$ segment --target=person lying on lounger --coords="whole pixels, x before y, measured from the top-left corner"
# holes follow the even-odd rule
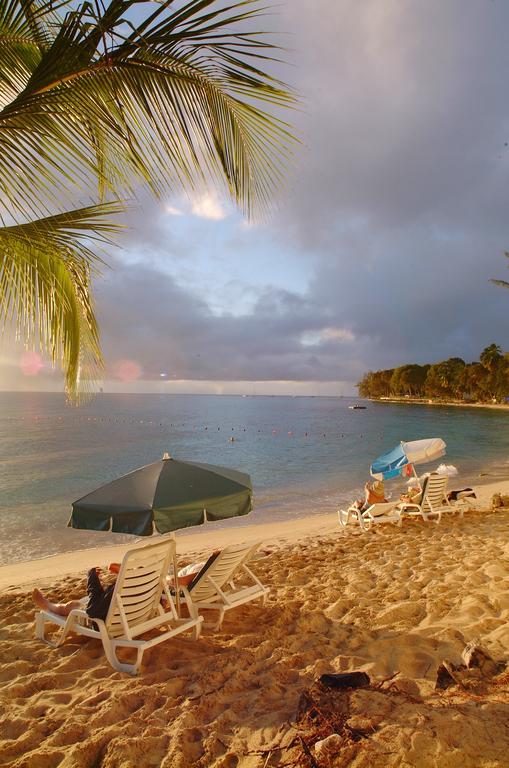
[[[85,610],[89,617],[105,620],[107,615],[114,589],[115,583],[109,585],[104,588],[98,575],[101,569],[94,567],[89,570],[87,576],[87,587],[88,603]],[[54,603],[47,599],[38,588],[33,589],[32,597],[34,602],[38,608],[66,617],[74,609],[82,609],[83,605],[81,601],[77,600],[73,600],[66,603]]]
[[[360,511],[364,511],[369,508],[372,504],[388,502],[385,496],[384,482],[380,480],[376,480],[371,484],[368,480],[365,485],[365,496],[364,500],[358,500],[351,506],[356,506]]]
[[[420,504],[422,497],[422,490],[419,485],[407,488],[409,489],[400,495],[400,501],[405,503],[412,504]]]

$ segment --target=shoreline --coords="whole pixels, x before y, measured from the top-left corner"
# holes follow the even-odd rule
[[[331,513],[310,515],[283,521],[252,523],[241,528],[233,527],[214,529],[213,524],[206,526],[207,530],[198,530],[180,537],[176,530],[177,554],[182,560],[200,558],[212,549],[220,548],[240,541],[253,542],[261,539],[264,545],[278,548],[298,543],[311,536],[329,535],[336,532],[347,536],[359,530],[354,526],[343,529],[338,524],[336,509]],[[62,552],[44,557],[0,566],[0,590],[19,591],[30,589],[35,585],[45,587],[51,586],[54,580],[82,574],[95,563],[105,570],[110,562],[121,560],[126,550],[141,546],[156,538],[152,537],[140,537],[131,543]],[[467,482],[477,494],[476,509],[491,509],[491,497],[496,491],[509,495],[509,479],[492,479],[485,482]]]
[[[176,531],[177,555],[184,558],[207,553],[212,549],[221,548],[240,541],[253,542],[262,539],[264,545],[276,545],[295,542],[304,537],[313,534],[320,535],[330,533],[338,526],[336,511],[323,515],[311,515],[286,521],[255,523],[241,527],[214,529],[212,522],[205,531],[202,530],[179,537],[179,531]],[[129,544],[90,548],[59,553],[40,558],[0,566],[0,591],[28,589],[36,585],[51,586],[53,580],[84,573],[95,564],[105,569],[109,562],[121,560],[125,551],[157,540],[153,537],[140,537]]]
[[[504,404],[500,403],[472,403],[452,401],[435,401],[423,398],[389,397],[384,397],[380,398],[368,398],[370,402],[375,403],[401,404],[422,405],[450,407],[471,408],[502,410],[509,411],[509,403]]]
[[[34,607],[27,580],[46,590],[45,578],[51,586],[50,599],[64,600],[82,597],[90,550],[6,567],[18,570],[19,585],[0,591],[0,629],[3,653],[0,669],[0,763],[13,768],[71,766],[83,768],[202,766],[213,768],[266,768],[270,765],[303,765],[309,761],[301,746],[303,738],[317,764],[371,768],[446,766],[507,768],[509,697],[509,508],[491,511],[491,492],[509,492],[509,480],[474,486],[478,495],[476,507],[462,516],[446,514],[439,525],[416,518],[377,526],[364,533],[355,525],[341,529],[334,515],[250,526],[248,534],[264,541],[250,567],[269,592],[264,606],[257,600],[228,611],[219,631],[205,627],[199,640],[181,634],[148,650],[137,678],[113,670],[98,641],[70,634],[60,647],[48,648],[34,634]],[[497,670],[462,678],[446,690],[436,689],[437,673],[444,660],[459,666],[465,646],[473,641],[499,663]],[[236,530],[215,531],[211,525],[206,531],[178,540],[179,562],[195,558],[193,547],[208,554]],[[361,671],[370,677],[368,686],[346,690],[323,690],[317,684],[322,675]],[[334,737],[332,761],[324,762],[318,743],[332,732]],[[109,561],[112,549],[94,550],[91,556]]]

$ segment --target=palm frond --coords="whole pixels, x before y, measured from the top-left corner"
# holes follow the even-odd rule
[[[74,200],[120,198],[133,195],[140,181],[159,196],[169,191],[191,191],[203,183],[223,186],[248,217],[259,210],[267,210],[282,181],[296,141],[281,112],[296,105],[291,90],[269,72],[282,54],[271,38],[256,28],[266,9],[260,0],[160,0],[140,22],[136,9],[146,0],[109,0],[107,4],[77,0],[0,0],[0,219],[17,223],[0,230],[0,316],[33,344],[38,344],[65,367],[67,391],[74,396],[102,362],[90,290],[90,276],[99,264],[95,248],[117,230],[108,220],[119,208],[119,204],[106,204],[54,215]]]
[[[499,279],[490,279],[490,282],[496,285],[501,286],[507,288],[509,288],[509,282]]]
[[[490,282],[496,285],[507,288],[509,289],[509,282],[499,279],[490,279]],[[508,259],[509,259],[509,252],[504,252],[504,256]]]
[[[91,276],[98,271],[101,261],[90,241],[104,245],[119,228],[109,220],[120,211],[120,207],[117,203],[91,207],[46,218],[33,223],[0,228],[0,313],[5,328],[24,338],[27,346],[44,351],[54,363],[60,362],[64,370],[66,390],[71,401],[77,402],[87,394],[97,379],[102,368],[102,361],[97,324],[90,292]]]
[[[25,88],[0,113],[0,156],[12,151],[13,143],[20,147],[9,162],[0,163],[5,195],[20,204],[20,172],[24,162],[42,150],[43,159],[33,167],[32,182],[45,198],[57,186],[66,190],[74,179],[90,191],[92,183],[128,196],[140,180],[149,185],[156,194],[191,187],[205,178],[226,186],[235,201],[249,216],[257,206],[265,209],[284,174],[295,141],[288,126],[273,110],[293,105],[294,97],[284,85],[262,71],[255,63],[262,49],[264,61],[271,61],[274,48],[259,32],[236,33],[236,27],[260,14],[259,0],[246,0],[221,8],[216,0],[191,0],[172,14],[164,3],[155,11],[150,26],[142,25],[127,37],[119,37],[116,26],[133,3],[122,0],[113,0],[98,23],[87,22],[91,12],[88,6],[68,14],[52,44],[42,55]],[[99,46],[99,32],[112,43]]]

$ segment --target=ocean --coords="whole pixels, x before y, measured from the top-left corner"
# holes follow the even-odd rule
[[[447,442],[447,454],[441,461],[455,466],[460,474],[450,481],[453,488],[477,481],[482,473],[489,480],[507,476],[509,464],[509,412],[477,408],[365,402],[366,410],[350,410],[353,398],[303,397],[98,394],[92,402],[78,409],[66,405],[64,396],[56,393],[0,393],[0,565],[29,560],[62,552],[132,542],[134,538],[118,534],[80,531],[67,528],[71,502],[118,476],[161,458],[165,450],[178,459],[229,466],[250,473],[254,489],[254,510],[248,516],[212,526],[235,526],[332,512],[362,494],[372,460],[401,441],[440,436]],[[388,491],[398,495],[404,487],[402,479],[388,483]]]

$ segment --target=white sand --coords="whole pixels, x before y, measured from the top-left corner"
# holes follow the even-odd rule
[[[476,768],[509,765],[509,675],[439,693],[434,687],[437,667],[444,657],[458,664],[464,644],[477,638],[494,657],[509,660],[509,511],[491,512],[488,505],[493,491],[509,492],[509,481],[478,488],[478,511],[444,518],[440,525],[407,519],[401,527],[386,523],[363,535],[355,528],[340,530],[334,515],[211,534],[208,530],[177,541],[184,563],[230,541],[263,539],[264,545],[253,569],[271,591],[266,608],[254,603],[229,612],[219,633],[205,632],[197,643],[181,635],[147,652],[139,678],[131,678],[110,669],[98,642],[71,636],[61,648],[51,649],[33,638],[33,614],[30,586],[53,584],[50,596],[60,598],[82,595],[86,567],[121,559],[123,549],[91,550],[0,569],[2,593],[0,600],[0,764],[17,768],[189,768],[267,768],[278,765],[312,765],[303,750],[299,732],[311,745],[316,738],[296,722],[299,699],[321,673],[364,669],[375,684],[398,672],[393,681],[348,693],[328,693],[325,704],[342,712],[338,736],[330,757],[316,757],[319,766]]]

